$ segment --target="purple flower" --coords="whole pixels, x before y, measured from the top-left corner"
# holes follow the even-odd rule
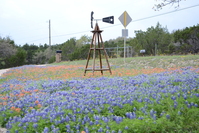
[[[103,132],[103,128],[101,126],[98,130],[98,132]]]
[[[106,129],[110,130],[110,128],[107,124]]]
[[[70,130],[70,125],[66,125],[67,130]]]
[[[125,130],[128,130],[129,129],[128,126],[125,126]]]
[[[33,128],[37,128],[38,126],[37,122],[36,124],[35,122],[33,125]]]
[[[178,111],[178,115],[181,115],[181,113],[182,112]]]
[[[93,123],[91,120],[89,123],[90,126],[94,124]]]
[[[122,133],[123,132],[119,129],[118,133]]]
[[[138,117],[139,120],[143,120],[144,118],[140,116],[141,117]]]
[[[172,101],[173,100],[176,100],[176,96],[171,96]]]
[[[49,131],[48,127],[45,127],[43,132],[46,133],[50,132]]]
[[[108,123],[109,121],[107,117],[104,117],[103,120],[105,123]]]
[[[167,119],[170,119],[170,115],[168,113],[166,116]]]

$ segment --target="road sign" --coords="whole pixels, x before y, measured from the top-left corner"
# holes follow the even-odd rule
[[[130,17],[126,11],[119,17],[120,22],[122,23],[125,28],[126,28],[126,27],[132,20],[132,18]]]
[[[122,37],[128,37],[128,29],[122,29]]]

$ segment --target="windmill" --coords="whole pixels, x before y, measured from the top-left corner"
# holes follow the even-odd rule
[[[107,23],[114,24],[114,16],[111,16],[100,19],[94,19],[93,16],[94,12],[92,10],[91,15],[91,28],[93,28],[93,21],[96,21],[95,27],[93,31],[91,31],[93,34],[92,40],[90,46],[89,52],[88,54],[87,61],[84,73],[84,77],[85,76],[87,71],[91,71],[93,72],[93,76],[95,71],[101,71],[101,75],[103,75],[103,71],[109,71],[111,75],[112,74],[110,66],[108,60],[108,56],[105,49],[101,34],[103,31],[99,29],[98,21],[99,21],[103,20],[102,21]],[[102,62],[102,53],[103,51],[106,60],[107,66],[106,68],[103,67]],[[100,66],[97,67],[95,63],[96,63],[96,53],[98,50],[99,62]],[[92,56],[93,56],[92,60],[93,58],[92,68],[88,68],[89,61],[91,57]]]

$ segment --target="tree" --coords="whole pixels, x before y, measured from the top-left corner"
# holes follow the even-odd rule
[[[133,55],[134,53],[134,55],[138,55],[141,49],[142,50],[143,49],[142,44],[141,46],[138,42],[138,40],[135,36],[135,38],[131,39],[129,45],[133,47],[134,51]]]
[[[9,37],[3,38],[0,37],[0,69],[3,68],[7,68],[11,67],[20,66],[25,64],[26,55],[26,51],[21,48],[20,47],[15,45],[14,40],[11,40]]]
[[[174,41],[175,43],[180,45],[179,47],[181,52],[186,53],[190,53],[188,52],[194,53],[194,54],[199,52],[199,44],[198,46],[199,42],[199,23],[197,26],[187,27],[184,29],[175,31],[173,34],[174,34]]]
[[[76,41],[76,46],[78,47],[82,47],[83,45],[90,44],[92,39],[90,35],[90,37],[86,35],[82,35],[84,36],[80,36],[82,37]]]
[[[0,37],[0,58],[3,59],[4,59],[13,55],[16,54],[17,50],[14,44],[14,41],[9,38],[11,37],[8,37],[4,38]]]
[[[140,48],[142,48],[146,50],[146,54],[151,55],[151,54],[156,55],[157,53],[162,54],[160,53],[165,53],[167,49],[168,51],[168,46],[171,42],[171,38],[172,39],[168,31],[167,27],[162,27],[158,21],[156,27],[150,26],[152,27],[148,28],[146,32],[145,32],[141,30],[135,31],[137,42],[140,46],[141,44]]]
[[[14,67],[24,65],[25,64],[26,54],[26,53],[23,49],[19,48],[18,47],[16,54],[11,56],[12,57],[6,58],[5,62],[5,66],[6,68],[10,67]]]
[[[76,50],[72,53],[67,56],[69,56],[69,60],[76,60],[83,59],[87,59],[88,54],[90,46],[89,44],[85,44],[87,45],[83,45],[83,46],[79,48],[79,47],[75,49]]]
[[[62,49],[62,59],[65,60],[69,60],[70,59],[69,56],[71,54],[74,52],[76,44],[76,39],[75,38],[71,38],[71,39],[60,45],[62,45],[61,51]]]
[[[34,59],[33,59],[37,51],[38,52],[39,51],[39,47],[33,44],[30,45],[26,44],[21,47],[27,52],[27,58],[26,56],[27,64],[34,64]]]
[[[179,7],[179,3],[183,0],[155,0],[161,3],[159,3],[154,5],[153,9],[156,11],[160,10],[164,7],[169,5],[173,5],[171,6],[175,5],[174,9],[175,8],[178,8]]]
[[[35,54],[33,58],[34,63],[37,64],[38,64],[53,63],[55,60],[55,49],[54,51],[52,47],[49,47],[43,51],[41,50],[36,53]]]

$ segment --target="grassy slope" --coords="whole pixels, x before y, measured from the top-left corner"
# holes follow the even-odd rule
[[[112,67],[116,66],[134,68],[134,69],[151,68],[157,68],[155,67],[162,68],[181,67],[191,66],[195,66],[198,67],[199,65],[199,55],[182,55],[180,56],[152,56],[140,57],[136,57],[126,58],[124,64],[124,59],[122,58],[118,58],[108,59],[110,64]],[[54,63],[51,65],[86,65],[86,60],[80,60],[78,61],[66,61],[59,63]],[[94,60],[90,60],[88,65],[92,65],[93,61]],[[106,65],[105,59],[103,59],[103,65]],[[99,65],[99,63],[97,59],[96,61],[96,65]]]

